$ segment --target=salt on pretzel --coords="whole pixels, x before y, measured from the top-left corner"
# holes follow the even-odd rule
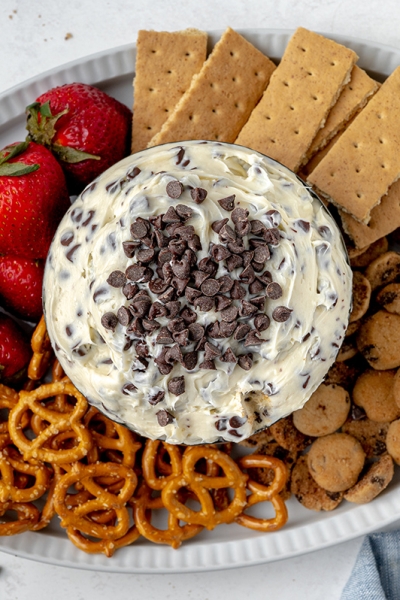
[[[0,448],[0,503],[4,503],[8,501],[21,503],[34,501],[43,496],[50,486],[51,476],[51,472],[48,467],[38,461],[26,462],[17,450],[11,445],[3,444]],[[25,477],[22,486],[18,485],[18,474],[22,473]],[[34,482],[29,485],[28,482],[32,478]]]
[[[31,345],[33,352],[31,360],[28,366],[28,377],[32,380],[39,380],[44,376],[50,365],[53,354],[49,337],[47,331],[45,320],[43,314],[31,338]]]
[[[247,508],[261,502],[270,501],[275,511],[274,518],[262,519],[245,514],[245,509],[241,514],[236,517],[235,522],[245,527],[264,532],[276,530],[280,528],[286,523],[288,516],[286,505],[279,493],[285,486],[288,476],[288,470],[285,464],[279,459],[265,455],[250,455],[239,458],[237,462],[241,468],[245,469],[254,468],[268,468],[274,470],[274,477],[272,481],[268,486],[258,483],[250,478],[247,483],[247,488],[251,492],[247,500]]]
[[[69,463],[80,459],[86,455],[92,446],[92,439],[90,433],[83,425],[81,421],[87,409],[87,401],[79,391],[68,381],[62,381],[42,385],[29,393],[21,389],[18,403],[11,411],[9,417],[9,432],[12,440],[21,452],[26,460],[32,458],[56,464]],[[22,423],[25,415],[29,410],[40,417],[48,425],[32,440],[27,437],[22,427]],[[74,431],[78,444],[72,448],[57,450],[53,450],[47,447],[51,438],[62,432],[70,430]],[[66,394],[76,399],[76,404],[66,413],[54,410],[43,405],[43,401],[59,394]]]
[[[19,534],[31,530],[38,521],[40,516],[39,510],[37,508],[33,503],[27,503],[7,502],[0,505],[0,517],[3,517],[7,512],[11,511],[15,512],[17,517],[16,520],[9,520],[5,522],[0,522],[0,536],[9,536]]]
[[[175,517],[188,523],[202,525],[208,529],[212,529],[220,523],[231,523],[242,511],[246,505],[246,483],[248,478],[240,469],[233,459],[218,449],[207,446],[186,447],[182,460],[182,474],[174,477],[169,481],[162,490],[162,498],[164,505]],[[214,505],[209,489],[231,488],[234,492],[234,497],[227,508],[217,511]],[[196,463],[202,459],[209,460],[219,465],[225,475],[221,476],[210,476],[196,471]],[[201,506],[199,511],[193,510],[179,500],[178,491],[186,486],[197,498]]]
[[[182,473],[182,457],[179,447],[156,440],[147,440],[145,446],[142,459],[142,466],[143,476],[148,486],[154,490],[162,490],[170,480]],[[168,469],[168,464],[165,460],[165,453],[169,456],[170,461]],[[160,466],[163,473],[159,475],[157,474]]]

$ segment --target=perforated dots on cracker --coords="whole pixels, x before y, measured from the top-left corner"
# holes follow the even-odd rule
[[[190,86],[164,124],[160,132],[151,139],[149,147],[166,142],[194,139],[203,139],[233,142],[260,98],[276,65],[238,33],[228,28],[214,48],[198,75],[193,78]]]
[[[184,31],[172,32],[139,31],[138,35],[134,85],[134,96],[132,142],[132,153],[146,148],[149,141],[160,129],[184,93],[189,88],[193,75],[199,72],[206,58],[207,46],[207,33],[193,29],[188,29]]]
[[[343,87],[348,81],[357,56],[353,51],[320,35],[299,27],[290,40],[280,63],[273,75],[265,93],[235,142],[253,148],[281,162],[296,172],[306,159],[307,152],[317,132],[323,125],[330,109],[335,103]]]

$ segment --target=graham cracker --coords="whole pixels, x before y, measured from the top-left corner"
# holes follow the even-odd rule
[[[303,165],[298,173],[304,180],[307,180],[310,174],[325,157],[342,134],[342,131],[340,131],[321,149],[309,159],[307,163]]]
[[[132,134],[132,153],[146,148],[149,141],[161,128],[167,118],[190,85],[193,75],[199,72],[206,58],[207,52],[207,33],[194,29],[188,29],[183,31],[173,32],[160,32],[140,30],[137,38],[136,71],[134,82],[134,96]]]
[[[400,175],[400,67],[397,67],[351,124],[343,133],[331,150],[308,177],[308,181],[315,186],[339,208],[351,214],[362,223],[368,224],[372,209],[378,205],[392,183],[396,181]]]
[[[331,109],[328,115],[324,125],[317,133],[307,153],[307,162],[319,151],[339,132],[343,129],[353,116],[365,106],[369,99],[378,89],[379,83],[372,79],[366,72],[355,65],[351,73],[351,79],[344,87],[337,101]]]
[[[148,146],[152,146],[163,143],[191,139],[202,139],[234,142],[237,136],[263,92],[275,67],[274,63],[234,30],[228,28],[216,45],[198,75],[194,76],[190,86],[164,124],[160,132],[151,139]]]
[[[269,85],[262,98],[237,138],[236,143],[251,147],[279,161],[296,172],[306,159],[307,152],[318,130],[324,125],[328,112],[335,103],[343,87],[349,80],[352,69],[358,57],[355,52],[331,40],[300,27],[290,39],[281,62],[273,74]]]
[[[382,197],[380,204],[374,207],[371,211],[371,217],[368,225],[361,223],[355,219],[349,214],[340,210],[339,212],[342,222],[343,229],[349,236],[357,248],[362,248],[391,233],[400,226],[400,178],[389,188],[387,195]]]

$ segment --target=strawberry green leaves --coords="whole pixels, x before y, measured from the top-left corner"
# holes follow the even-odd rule
[[[27,164],[20,162],[9,163],[9,161],[23,153],[27,148],[30,142],[21,142],[14,145],[5,147],[4,149],[0,151],[0,176],[19,176],[28,174],[37,170],[41,167],[39,164]]]

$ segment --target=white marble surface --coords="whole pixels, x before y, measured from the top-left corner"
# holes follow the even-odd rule
[[[192,26],[205,29],[268,27],[293,29],[299,25],[321,32],[341,33],[399,47],[400,7],[398,0],[264,0],[84,0],[43,0],[39,3],[32,0],[0,0],[0,93],[12,86],[51,68],[94,52],[134,41],[139,29],[174,30]],[[60,600],[85,600],[89,598],[123,600],[134,597],[149,600],[155,597],[179,600],[216,600],[222,597],[234,600],[248,596],[255,600],[267,597],[283,600],[337,600],[353,566],[361,541],[357,539],[328,549],[267,565],[219,572],[177,575],[119,575],[68,569],[41,564],[0,552],[0,598],[15,600],[45,600],[56,597]],[[390,527],[400,527],[399,522]]]

